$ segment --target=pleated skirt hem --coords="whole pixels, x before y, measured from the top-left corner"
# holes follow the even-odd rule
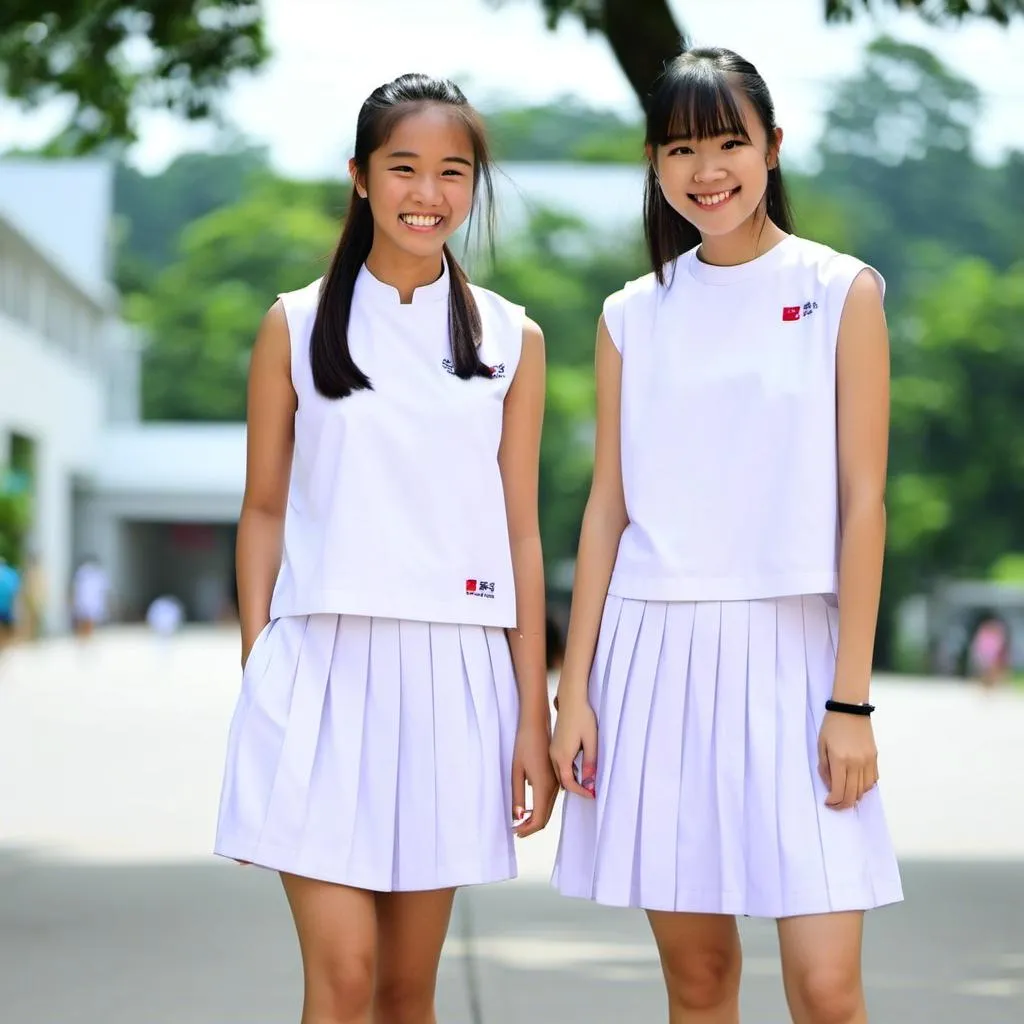
[[[553,883],[561,894],[619,907],[774,918],[870,909],[902,900],[902,885],[877,785],[854,808],[838,811],[826,807],[827,790],[818,773],[818,735],[834,680],[839,622],[834,601],[819,594],[759,600],[726,602],[662,602],[607,598],[589,685],[589,700],[599,721],[595,800],[567,794]]]
[[[220,833],[213,851],[215,855],[235,861],[243,861],[255,867],[373,892],[429,891],[439,889],[458,888],[514,880],[517,876],[517,866],[514,859],[506,865],[490,864],[485,867],[478,865],[447,865],[428,878],[421,876],[403,886],[402,880],[384,876],[378,871],[339,871],[338,865],[330,858],[312,858],[298,855],[292,847],[276,848],[255,844],[249,839]]]
[[[727,915],[778,920],[792,917],[871,910],[901,902],[904,896],[899,886],[886,893],[866,891],[863,886],[833,887],[826,891],[817,890],[787,892],[782,902],[776,904],[753,900],[745,893],[681,889],[671,898],[655,895],[645,899],[582,889],[560,880],[556,873],[551,882],[562,896],[586,900],[609,907],[668,912]]]

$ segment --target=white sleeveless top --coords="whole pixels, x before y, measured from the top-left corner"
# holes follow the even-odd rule
[[[848,290],[866,264],[813,242],[790,236],[761,257],[740,266],[718,267],[699,262],[694,248],[666,269],[667,287],[658,286],[653,273],[630,283],[605,301],[605,325],[622,356],[621,464],[628,523],[621,540],[609,589],[610,595],[647,600],[744,600],[810,593],[837,594],[839,534],[836,408],[836,350],[839,324]]]
[[[515,594],[503,487],[497,460],[503,420],[503,400],[518,365],[525,311],[484,288],[472,287],[483,325],[480,359],[493,370],[493,378],[461,379],[454,374],[449,339],[448,267],[437,282],[416,290],[411,304],[401,304],[398,291],[374,278],[364,265],[356,282],[348,331],[351,356],[374,386],[341,399],[326,399],[315,390],[310,359],[310,341],[321,282],[281,296],[291,339],[292,380],[298,400],[282,562],[271,603],[270,617],[331,613],[509,627],[516,623]]]

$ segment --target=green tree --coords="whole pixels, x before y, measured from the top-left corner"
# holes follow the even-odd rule
[[[578,17],[587,30],[604,34],[624,74],[641,103],[666,61],[676,54],[685,31],[675,18],[669,0],[538,0],[547,16],[549,27],[555,27],[563,15]],[[874,9],[913,9],[926,19],[934,21],[957,20],[973,17],[990,19],[1005,25],[1014,16],[1024,13],[1024,0],[986,0],[981,4],[967,0],[821,0],[823,17],[829,22],[843,22]],[[493,4],[500,5],[510,0],[487,0]]]
[[[965,258],[935,274],[897,330],[893,348],[893,427],[890,499],[890,552],[918,586],[941,576],[986,576],[1009,553],[1024,552],[1024,434],[1021,430],[1020,396],[1024,389],[1024,263],[1001,273],[980,258]]]
[[[528,313],[544,328],[548,365],[547,401],[540,471],[540,512],[546,562],[553,567],[573,558],[592,472],[594,397],[593,363],[597,320],[604,297],[647,270],[639,237],[610,241],[576,219],[551,211],[538,211],[517,243],[503,249],[497,264],[481,277],[481,283],[526,306]]]
[[[244,200],[194,221],[182,232],[177,259],[157,276],[150,292],[130,297],[127,314],[144,328],[150,339],[143,364],[143,411],[145,419],[237,421],[245,417],[245,386],[250,348],[261,318],[280,292],[303,286],[323,271],[339,233],[338,225],[320,209],[315,200],[297,201],[296,188],[267,182]]]
[[[502,161],[565,161],[574,160],[609,163],[635,163],[643,152],[643,129],[635,120],[626,120],[616,113],[594,109],[575,97],[566,97],[553,102],[537,106],[500,109],[487,111],[487,126],[495,157]]]
[[[141,108],[164,108],[190,119],[206,119],[215,111],[216,100],[234,73],[254,71],[266,59],[261,0],[53,0],[45,4],[32,0],[5,0],[0,7],[0,91],[29,108],[54,98],[70,98],[74,109],[52,146],[56,153],[82,153],[114,140],[132,141],[135,137],[136,112]]]

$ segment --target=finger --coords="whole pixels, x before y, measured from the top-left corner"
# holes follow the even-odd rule
[[[845,788],[840,806],[841,809],[848,809],[854,807],[861,794],[862,778],[861,769],[852,769],[847,772]]]
[[[586,799],[592,799],[591,793],[582,787],[575,777],[573,770],[573,762],[571,761],[566,764],[560,764],[556,762],[557,777],[563,789],[568,793],[572,793]]]
[[[827,756],[824,752],[819,752],[818,773],[827,790],[831,790],[832,785],[830,768]]]
[[[597,766],[597,747],[596,736],[584,736],[582,744],[582,766],[580,782],[593,798],[596,794]]]
[[[533,788],[534,805],[530,818],[515,830],[518,837],[524,838],[542,830],[546,827],[550,820],[558,794],[558,789],[551,780]]]
[[[826,799],[826,804],[831,807],[839,807],[844,797],[848,772],[844,766],[835,764],[830,760],[827,765],[831,782],[829,794]]]
[[[526,774],[521,764],[514,762],[512,769],[512,805],[513,821],[519,821],[526,814]]]

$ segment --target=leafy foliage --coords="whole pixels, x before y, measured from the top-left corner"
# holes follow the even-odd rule
[[[254,70],[266,59],[261,0],[53,0],[45,5],[29,0],[5,0],[0,7],[0,90],[29,107],[58,96],[72,100],[72,114],[51,148],[60,153],[82,153],[115,140],[132,141],[135,136],[135,114],[139,107],[165,108],[190,119],[208,118],[214,111],[216,99],[234,73]]]

